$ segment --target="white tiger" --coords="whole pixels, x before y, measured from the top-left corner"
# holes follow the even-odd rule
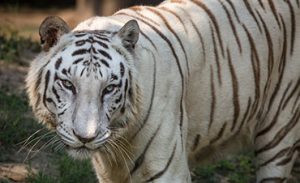
[[[56,132],[70,154],[78,158],[90,157],[100,183],[146,182],[177,183],[191,182],[190,169],[199,163],[222,156],[226,153],[237,151],[242,148],[254,147],[257,166],[257,182],[286,182],[299,153],[300,141],[300,60],[300,19],[299,0],[169,0],[156,7],[138,6],[121,10],[109,17],[94,17],[79,24],[73,31],[69,31],[67,24],[58,17],[47,17],[41,25],[40,34],[44,51],[33,61],[27,79],[27,84],[30,103],[36,116]]]

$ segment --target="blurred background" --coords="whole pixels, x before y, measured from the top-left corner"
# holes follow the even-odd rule
[[[29,107],[25,92],[24,81],[29,65],[32,60],[40,51],[38,31],[39,26],[45,17],[52,15],[56,15],[61,17],[73,28],[81,21],[95,15],[104,16],[111,15],[116,11],[123,8],[134,5],[158,5],[162,0],[58,0],[0,0],[0,183],[24,182],[29,183],[97,183],[97,181],[89,161],[79,161],[69,158],[57,143],[55,135],[37,123],[33,116]],[[209,183],[229,182],[236,183],[244,183],[255,182],[254,176],[253,156],[253,152],[245,152],[237,156],[195,169],[192,173],[194,183],[202,182]]]
[[[159,4],[163,0],[62,0],[64,1],[54,0],[0,0],[0,25],[12,26],[19,30],[20,35],[29,36],[35,39],[37,38],[37,30],[39,25],[44,18],[49,15],[56,15],[62,17],[72,28],[80,22],[92,16],[98,15],[99,16],[107,16],[112,14],[118,10],[129,6],[136,5],[155,5]]]

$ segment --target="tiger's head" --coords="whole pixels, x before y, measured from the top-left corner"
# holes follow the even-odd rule
[[[135,46],[138,40],[139,34],[139,27],[136,21],[132,20],[116,30],[92,30],[70,31],[67,25],[61,18],[52,16],[45,19],[42,23],[39,30],[43,51],[32,63],[26,80],[29,99],[34,112],[38,119],[55,131],[67,148],[71,155],[75,157],[83,157],[98,149],[109,140],[116,138],[126,132],[132,120],[138,112],[138,102],[139,94],[137,84],[134,79],[134,71],[133,62],[135,55]]]

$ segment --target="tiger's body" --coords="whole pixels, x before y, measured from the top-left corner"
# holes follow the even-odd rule
[[[101,183],[118,182],[191,182],[190,168],[209,159],[221,156],[227,152],[237,151],[242,148],[254,147],[257,166],[257,182],[285,182],[290,174],[298,153],[300,142],[299,125],[300,119],[300,9],[298,0],[267,1],[259,0],[244,1],[218,0],[187,0],[179,1],[171,0],[154,7],[139,6],[121,10],[111,17],[94,17],[78,25],[72,32],[62,36],[58,43],[46,53],[37,58],[32,65],[27,81],[28,91],[34,111],[40,119],[57,128],[65,128],[65,132],[72,136],[71,124],[66,125],[58,119],[57,104],[53,105],[58,99],[47,99],[50,95],[47,88],[51,85],[51,80],[62,67],[71,74],[76,66],[74,73],[80,79],[83,88],[91,88],[79,97],[81,101],[73,104],[80,106],[69,115],[75,116],[82,111],[93,110],[93,101],[99,100],[91,95],[97,88],[96,80],[104,76],[93,73],[99,70],[89,67],[90,71],[84,71],[86,66],[77,64],[84,60],[77,57],[84,55],[101,68],[105,66],[112,70],[120,70],[118,77],[128,74],[125,89],[119,100],[124,99],[124,104],[116,117],[109,116],[110,121],[125,121],[125,126],[119,127],[114,140],[126,149],[125,156],[122,152],[102,151],[93,149],[91,156],[96,173]],[[140,30],[138,41],[131,49],[123,49],[122,42],[114,38],[120,28],[130,19],[135,19],[138,23]],[[83,50],[97,48],[96,44],[101,47],[100,56]],[[116,60],[125,57],[125,72]],[[81,119],[89,121],[89,115],[81,115]],[[80,103],[88,103],[82,108]],[[98,34],[94,30],[104,31]],[[131,106],[131,113],[126,109]],[[92,75],[97,79],[91,81]],[[94,131],[90,127],[87,132]],[[102,57],[109,60],[104,62]],[[113,110],[120,110],[115,106]],[[128,99],[132,102],[127,105]],[[102,117],[97,121],[101,123]],[[86,72],[86,77],[81,75]],[[61,123],[65,127],[59,127]]]

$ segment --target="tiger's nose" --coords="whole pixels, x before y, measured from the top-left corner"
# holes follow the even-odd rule
[[[79,140],[83,143],[86,144],[84,143],[88,143],[94,140],[97,136],[96,132],[94,135],[90,136],[84,137],[78,134],[73,130],[73,133],[78,139]]]

